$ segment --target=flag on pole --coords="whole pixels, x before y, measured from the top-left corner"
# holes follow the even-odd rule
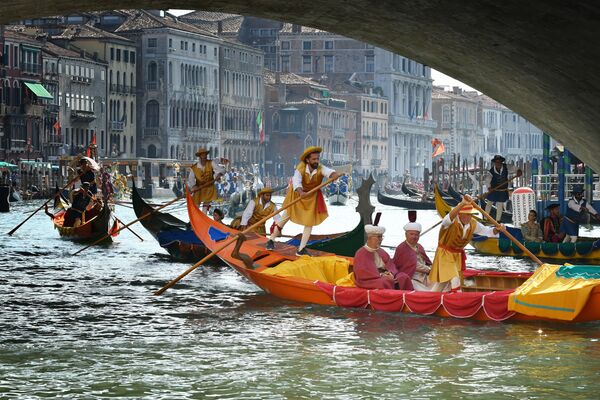
[[[53,126],[54,130],[55,130],[57,135],[60,135],[60,131],[61,127],[59,120],[58,118]]]
[[[94,130],[92,133],[91,143],[89,144],[93,145],[97,145],[97,143],[96,134]]]
[[[432,158],[434,158],[439,155],[443,154],[445,151],[445,147],[443,143],[441,142],[440,142],[438,147],[435,150],[432,155]]]
[[[263,117],[263,113],[261,109],[258,114],[256,118],[256,122],[259,130],[259,138],[260,144],[263,144],[265,140],[264,124]]]

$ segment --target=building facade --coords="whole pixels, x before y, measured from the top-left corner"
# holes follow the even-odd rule
[[[130,40],[95,27],[90,24],[70,26],[53,39],[84,50],[97,59],[104,60],[108,65],[107,77],[106,81],[108,97],[106,103],[108,111],[106,115],[107,119],[107,135],[99,148],[103,150],[102,155],[114,157],[132,158],[136,156],[136,100],[137,89],[136,66],[136,51],[135,44]]]
[[[261,141],[257,118],[264,115],[264,109],[263,52],[255,48],[230,40],[224,39],[220,48],[219,65],[220,95],[220,141],[223,156],[234,165],[239,164],[253,163],[264,164],[265,156],[265,146]]]
[[[142,10],[133,12],[123,24],[114,32],[136,42],[138,58],[136,62],[137,69],[138,104],[136,113],[138,130],[137,153],[141,157],[191,160],[196,158],[195,153],[200,146],[210,149],[213,157],[219,156],[220,139],[219,134],[219,47],[222,41],[214,35],[179,21],[171,16],[160,17]]]

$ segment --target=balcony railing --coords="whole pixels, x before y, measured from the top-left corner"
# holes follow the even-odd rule
[[[21,71],[25,73],[34,74],[40,74],[41,72],[41,66],[40,64],[26,63],[21,63]]]
[[[149,90],[158,90],[158,82],[146,82],[146,89]]]
[[[336,138],[342,139],[345,138],[345,131],[342,129],[334,129],[333,132],[333,137]]]
[[[73,110],[71,110],[70,117],[73,121],[74,120],[82,122],[90,122],[96,119],[96,116],[93,111]]]
[[[111,121],[111,130],[114,131],[123,131],[124,129],[124,122],[115,121]]]
[[[144,137],[155,137],[159,136],[159,128],[144,128]]]
[[[42,117],[44,108],[42,105],[24,104],[22,107],[22,112],[27,115],[32,116],[38,117]]]
[[[136,88],[125,85],[117,84],[111,84],[110,87],[110,91],[114,93],[119,93],[124,94],[135,93],[135,89]],[[149,82],[147,83],[149,84],[155,83],[156,82]],[[157,88],[151,89],[149,86],[149,89],[154,90]]]
[[[381,166],[381,161],[383,160],[379,159],[373,159],[375,158],[371,159],[371,163],[369,163],[373,166]]]
[[[87,85],[91,84],[91,78],[80,76],[71,76],[71,81],[75,83],[87,84]]]

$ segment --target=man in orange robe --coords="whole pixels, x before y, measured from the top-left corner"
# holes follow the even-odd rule
[[[472,205],[472,199],[469,195],[465,195],[460,203],[456,206],[443,218],[440,230],[437,248],[429,276],[429,281],[441,283],[445,285],[437,285],[436,291],[460,291],[462,271],[466,268],[466,255],[464,248],[470,241],[475,234],[492,237],[497,237],[499,231],[494,227],[488,227],[483,225],[471,217],[477,212]]]
[[[289,220],[304,227],[301,241],[296,253],[297,256],[306,255],[310,255],[305,247],[308,242],[313,226],[318,225],[326,219],[328,215],[324,199],[320,190],[308,196],[305,194],[321,184],[324,178],[337,178],[341,175],[335,171],[320,164],[320,159],[321,147],[311,146],[304,150],[300,158],[300,162],[297,166],[292,179],[292,187],[288,192],[284,201],[283,207],[300,197],[302,200],[296,203],[286,210],[281,213],[281,219],[280,223],[276,223],[273,232],[267,245],[267,249],[274,249],[274,239],[280,235],[284,225]]]
[[[208,159],[209,150],[202,148],[195,153],[199,157],[199,161],[192,166],[188,178],[188,187],[191,187],[193,199],[196,205],[200,207],[200,203],[204,203],[203,210],[206,213],[210,207],[210,202],[211,202],[217,199],[217,193],[215,185],[216,180],[224,173],[224,168]]]

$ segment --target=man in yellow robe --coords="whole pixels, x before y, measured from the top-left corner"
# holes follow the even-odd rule
[[[497,228],[484,226],[471,216],[477,212],[472,205],[472,199],[469,195],[465,195],[460,203],[455,207],[443,218],[440,230],[437,248],[429,276],[429,281],[439,283],[431,290],[436,291],[460,291],[462,271],[466,268],[466,256],[464,248],[470,241],[474,234],[491,237],[498,237],[498,232]]]
[[[272,188],[263,188],[254,200],[249,202],[241,217],[240,230],[245,230],[249,224],[251,227],[252,225],[276,211],[277,211],[276,205],[270,200],[273,192]],[[266,235],[265,222],[263,224],[253,229],[253,231],[261,235]],[[275,224],[278,224],[281,220],[280,214],[273,216]]]
[[[296,253],[297,256],[306,255],[310,255],[305,247],[310,237],[312,231],[312,227],[318,225],[326,219],[328,215],[326,206],[321,191],[318,191],[308,196],[305,194],[321,184],[324,178],[337,178],[341,175],[333,170],[319,163],[320,159],[321,147],[312,146],[304,150],[300,158],[300,162],[297,166],[292,179],[292,187],[288,192],[284,201],[283,207],[300,197],[302,200],[296,203],[286,210],[281,213],[281,221],[275,227],[267,245],[267,249],[274,249],[274,244],[273,240],[280,235],[284,225],[289,220],[304,227],[301,241]]]
[[[223,167],[217,164],[208,159],[209,150],[202,148],[195,153],[199,157],[199,161],[192,166],[188,178],[188,187],[190,187],[193,193],[193,200],[198,207],[203,202],[203,211],[206,213],[210,207],[210,202],[217,200],[217,193],[215,185],[216,180],[225,172]]]

